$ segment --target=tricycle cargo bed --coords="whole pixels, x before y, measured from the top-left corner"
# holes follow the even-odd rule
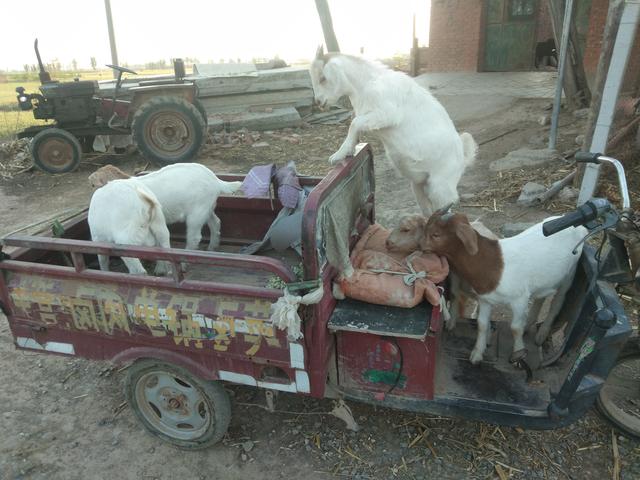
[[[327,332],[326,317],[316,313],[332,306],[330,294],[320,304],[301,309],[301,314],[317,320],[303,322],[304,337],[298,340],[288,339],[287,331],[276,328],[271,320],[271,306],[283,293],[283,285],[302,280],[316,280],[325,283],[325,291],[330,292],[330,277],[336,272],[327,265],[321,252],[325,242],[322,215],[332,204],[341,200],[340,192],[348,191],[356,201],[341,207],[348,225],[334,227],[356,234],[372,221],[373,186],[372,157],[369,147],[362,147],[354,159],[337,167],[325,178],[300,177],[301,185],[311,191],[305,203],[301,232],[301,255],[292,248],[279,252],[272,250],[254,255],[240,254],[241,248],[262,239],[283,206],[275,199],[220,196],[215,212],[221,220],[221,247],[216,251],[184,250],[184,225],[171,226],[171,249],[142,247],[91,242],[85,211],[62,223],[63,230],[56,228],[56,238],[49,233],[29,236],[12,235],[3,239],[4,254],[0,265],[0,300],[7,315],[16,347],[118,362],[154,357],[182,367],[203,379],[222,380],[274,389],[323,396],[329,360],[334,347]],[[167,277],[130,275],[119,258],[123,256],[140,258],[151,272],[154,261],[165,260],[173,264],[173,274]],[[100,271],[97,260],[97,253],[111,256],[110,272]],[[243,176],[219,175],[224,181],[243,180]],[[205,229],[202,248],[209,241]],[[315,341],[313,351],[308,350],[310,341]]]

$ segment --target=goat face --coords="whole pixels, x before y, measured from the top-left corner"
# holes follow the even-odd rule
[[[446,256],[447,253],[464,250],[471,255],[475,255],[478,251],[478,246],[477,233],[470,224],[466,216],[462,214],[440,213],[436,213],[431,216],[424,229],[423,234],[420,240],[420,249],[424,251]]]
[[[100,168],[91,174],[88,178],[90,184],[92,188],[96,189],[106,185],[109,181],[119,179],[125,179],[130,177],[130,176],[111,164],[109,164]]]
[[[347,94],[344,84],[344,76],[330,56],[323,54],[321,49],[318,49],[316,56],[310,67],[310,75],[315,98],[315,103],[322,108],[335,103],[343,96]]]
[[[389,252],[405,252],[410,253],[420,249],[420,243],[426,223],[426,219],[421,215],[413,215],[403,217],[398,225],[390,234],[386,241],[386,247]]]

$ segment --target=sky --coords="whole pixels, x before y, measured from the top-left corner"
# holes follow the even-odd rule
[[[119,59],[119,63],[138,64],[179,57],[194,57],[203,62],[233,59],[272,58],[277,55],[288,62],[311,58],[323,38],[314,0],[111,0],[111,5]],[[3,20],[0,30],[0,70],[22,70],[25,63],[36,64],[32,41],[38,36],[40,52],[45,63],[57,58],[63,66],[69,66],[75,58],[79,68],[89,68],[92,55],[100,66],[111,62],[104,0],[30,0],[28,9],[19,7],[20,3],[0,1],[0,16]],[[387,57],[399,52],[408,54],[412,40],[412,16],[416,12],[420,44],[427,44],[429,0],[328,0],[341,52],[358,54],[364,46],[364,55],[373,58]]]

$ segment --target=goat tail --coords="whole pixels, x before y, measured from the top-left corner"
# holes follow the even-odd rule
[[[463,153],[465,167],[473,164],[477,154],[478,146],[471,134],[467,132],[465,132],[459,135],[462,142],[463,148]]]
[[[241,187],[242,183],[242,182],[238,181],[230,182],[220,181],[221,187],[221,192],[226,194],[230,194],[235,192]]]

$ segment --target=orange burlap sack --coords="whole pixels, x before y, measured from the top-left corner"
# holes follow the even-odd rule
[[[351,278],[340,278],[337,282],[345,296],[370,303],[408,308],[416,306],[425,299],[433,305],[439,305],[440,294],[435,284],[441,282],[447,277],[449,269],[446,259],[435,255],[416,252],[410,255],[387,252],[385,243],[390,231],[375,223],[365,231],[353,250],[350,258],[355,271]]]

